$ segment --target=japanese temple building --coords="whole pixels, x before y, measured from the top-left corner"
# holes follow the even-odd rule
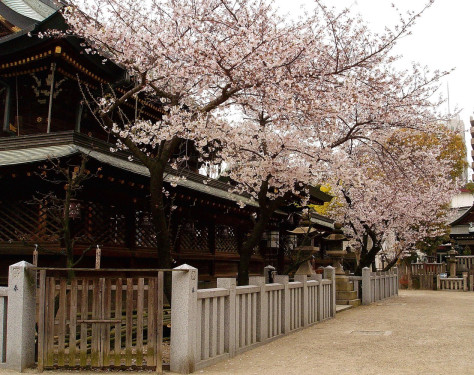
[[[59,196],[64,193],[64,184],[54,184],[40,175],[41,168],[49,165],[52,158],[72,167],[81,162],[81,155],[88,155],[87,169],[95,173],[95,177],[88,179],[74,201],[73,233],[76,240],[75,252],[80,255],[87,247],[100,245],[102,255],[101,268],[151,268],[157,256],[155,238],[148,208],[148,170],[138,162],[129,160],[126,152],[110,152],[115,140],[97,122],[83,103],[81,89],[98,90],[102,84],[121,84],[127,80],[125,71],[109,61],[103,62],[101,57],[82,53],[79,39],[71,37],[58,39],[29,36],[50,29],[64,29],[66,25],[55,3],[48,0],[3,0],[0,4],[0,280],[5,281],[8,266],[20,260],[31,261],[35,245],[39,245],[39,266],[65,266],[65,258],[61,256],[60,227],[53,215],[34,198],[52,191]],[[197,267],[203,280],[211,280],[216,277],[236,274],[239,248],[252,225],[252,215],[259,209],[253,200],[230,192],[228,183],[201,176],[194,165],[185,172],[186,179],[180,179],[175,187],[169,186],[170,199],[176,208],[169,216],[173,247],[173,258],[177,264],[187,263]],[[287,259],[291,237],[287,232],[298,224],[291,214],[294,208],[278,210],[272,218],[267,233],[252,258],[251,273],[261,274],[264,266],[270,264],[282,270]],[[152,118],[159,118],[159,107],[138,98],[129,108]],[[333,228],[332,220],[313,214],[312,222],[322,233]],[[311,191],[313,203],[320,204],[332,198],[316,188]],[[94,250],[83,259],[79,267],[94,267]],[[242,209],[237,202],[246,203]],[[170,169],[167,179],[173,175]]]

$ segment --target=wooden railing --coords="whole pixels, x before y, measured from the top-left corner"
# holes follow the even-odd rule
[[[434,274],[434,275],[446,272],[446,263],[413,263],[409,266],[411,266],[411,271],[412,275],[427,274]]]
[[[460,256],[456,256],[456,261],[457,271],[460,272],[468,272],[474,265],[474,255],[470,255],[466,256],[467,255],[462,255]]]

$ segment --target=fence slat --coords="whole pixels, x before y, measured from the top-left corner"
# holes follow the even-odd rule
[[[210,357],[215,357],[217,352],[217,327],[218,322],[217,311],[217,302],[219,297],[215,297],[211,299],[210,300],[211,304],[210,317]]]
[[[219,319],[218,334],[218,342],[217,354],[219,355],[224,353],[224,347],[225,341],[224,342],[225,333],[224,335],[225,323],[225,309],[224,311],[225,305],[225,298],[227,297],[219,297],[219,310],[218,315]]]
[[[143,366],[143,325],[144,303],[144,278],[138,278],[137,299],[137,305],[136,336],[136,366]]]
[[[55,311],[55,302],[54,304],[55,296],[55,277],[49,277],[48,287],[48,294],[47,311],[46,334],[47,341],[46,348],[46,366],[50,367],[54,365],[54,353],[53,349],[55,332],[54,327]]]
[[[60,282],[59,302],[58,317],[58,366],[65,366],[65,345],[66,323],[66,316],[67,312],[66,299],[66,279],[61,277]]]
[[[115,323],[114,342],[114,366],[120,366],[122,361],[121,348],[122,347],[121,340],[121,331],[122,323]],[[123,320],[122,299],[123,290],[122,287],[122,278],[117,278],[116,282],[115,297],[115,309],[114,318],[118,320]]]
[[[110,366],[110,355],[111,335],[110,337],[111,330],[111,326],[108,322],[103,328],[103,341],[102,345],[103,362],[103,366]],[[111,278],[105,279],[104,302],[104,320],[111,320],[111,303],[112,285]]]
[[[132,278],[127,278],[126,299],[126,329],[125,346],[126,344],[125,351],[125,366],[131,366],[132,362],[132,343],[133,309],[134,305],[133,300],[133,288],[134,284]]]
[[[156,363],[157,361],[156,372],[162,375],[163,369],[163,354],[162,350],[163,336],[163,302],[164,280],[164,272],[159,270],[157,280],[157,294],[156,292],[157,300],[157,340],[156,344],[157,350]]]
[[[148,278],[148,315],[147,320],[148,324],[147,347],[147,366],[156,366],[156,323],[155,317],[156,315],[156,286],[154,278]]]
[[[80,366],[87,366],[87,324],[81,322],[80,335]],[[82,279],[81,302],[81,320],[88,320],[88,279]]]
[[[69,366],[74,367],[76,364],[76,357],[77,339],[76,335],[77,321],[77,300],[78,282],[76,278],[71,279],[70,298],[70,303],[69,326]]]
[[[100,338],[100,325],[96,323],[92,323],[92,330],[91,353],[91,367],[99,367],[99,360],[100,350],[99,346]],[[100,293],[100,289],[99,280],[95,277],[92,282],[92,315],[92,319],[96,320],[100,320],[100,312],[99,314],[100,304],[99,298]]]

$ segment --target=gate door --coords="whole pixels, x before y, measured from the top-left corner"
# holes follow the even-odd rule
[[[117,277],[122,274],[100,269],[100,276],[95,276],[96,272],[84,269],[74,269],[76,277],[68,278],[63,269],[61,273],[53,269],[40,269],[38,315],[38,367],[41,372],[44,368],[61,367],[154,367],[161,373],[162,367],[163,276],[163,272],[157,270],[145,276],[143,271],[137,271],[136,276],[128,269],[125,277]]]

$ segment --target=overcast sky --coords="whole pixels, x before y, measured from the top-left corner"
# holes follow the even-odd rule
[[[397,55],[403,55],[401,63],[408,67],[411,62],[415,61],[427,66],[432,70],[438,69],[445,70],[456,69],[442,82],[441,89],[446,98],[448,83],[451,114],[456,106],[460,111],[460,116],[464,123],[468,155],[471,155],[469,118],[473,115],[474,107],[474,46],[472,46],[474,38],[473,22],[474,16],[474,0],[435,0],[434,4],[423,15],[412,29],[412,35],[406,37],[401,40],[394,51]],[[383,31],[385,26],[393,26],[398,20],[397,12],[391,7],[392,2],[403,12],[410,10],[418,11],[422,9],[427,0],[323,0],[324,4],[334,6],[339,9],[349,7],[353,12],[361,14],[374,31]],[[309,9],[314,5],[313,0],[275,0],[284,13],[295,15],[301,12],[300,8],[302,5]],[[448,112],[448,106],[446,102],[444,111]]]

